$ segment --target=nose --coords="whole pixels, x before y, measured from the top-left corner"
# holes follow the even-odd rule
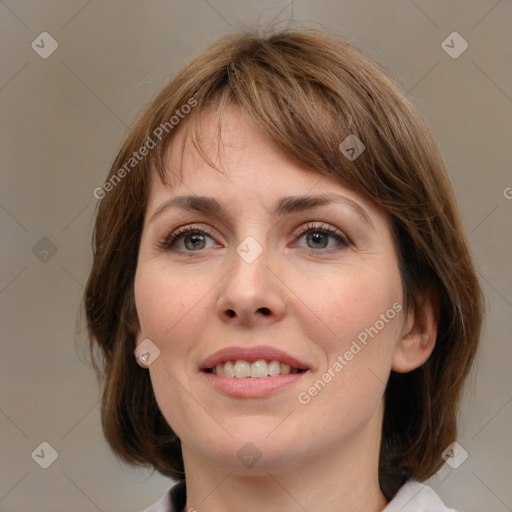
[[[284,316],[286,307],[285,296],[286,288],[278,276],[280,272],[275,268],[271,268],[276,266],[268,248],[264,248],[254,261],[246,259],[233,250],[229,263],[231,267],[221,282],[222,286],[218,299],[217,314],[224,323],[247,326],[254,326],[258,324],[268,325],[280,320]]]

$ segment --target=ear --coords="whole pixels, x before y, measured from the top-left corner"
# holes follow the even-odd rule
[[[405,321],[401,339],[396,344],[392,362],[392,370],[398,373],[407,373],[421,366],[430,356],[435,346],[439,320],[439,306],[437,293],[430,291],[419,298],[415,309],[410,308]]]

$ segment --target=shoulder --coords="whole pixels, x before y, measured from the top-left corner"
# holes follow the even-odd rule
[[[434,490],[429,487],[414,480],[408,480],[402,487],[394,498],[382,512],[457,512],[450,508],[446,507]]]
[[[453,509],[447,508],[434,490],[429,487],[414,480],[409,480],[402,487],[393,499],[382,512],[457,512]],[[141,512],[181,512],[185,499],[185,482],[178,482],[158,501]]]
[[[166,493],[159,501],[154,503],[150,506],[142,511],[140,512],[169,512],[173,509],[170,509],[169,498],[168,493]]]
[[[157,502],[140,512],[182,512],[186,502],[186,490],[185,481],[179,481],[163,496]]]
[[[140,512],[171,512],[172,510],[170,506],[169,492],[167,492],[161,499],[154,503],[150,506],[142,511]]]

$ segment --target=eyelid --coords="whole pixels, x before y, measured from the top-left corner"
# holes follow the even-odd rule
[[[203,224],[186,224],[172,230],[171,232],[158,242],[158,249],[165,251],[169,251],[174,244],[184,236],[196,233],[207,235],[215,241],[216,237],[214,230],[207,225]],[[330,236],[338,239],[339,245],[346,247],[353,245],[352,240],[345,233],[331,225],[321,221],[310,221],[297,228],[293,235],[295,237],[294,244],[296,243],[296,239],[309,232],[322,232]],[[314,249],[308,249],[315,252],[332,252],[332,250],[318,251]],[[192,253],[195,251],[184,251]]]
[[[298,238],[299,237],[306,233],[315,231],[327,233],[329,235],[336,238],[343,243],[341,244],[347,246],[353,245],[353,243],[349,236],[342,231],[337,228],[326,223],[321,221],[310,221],[303,225],[295,232],[294,236]],[[322,252],[328,252],[327,250]]]
[[[158,243],[159,248],[163,250],[168,250],[173,244],[181,235],[192,234],[196,232],[204,233],[208,235],[213,239],[215,238],[214,232],[209,226],[202,224],[186,224],[186,225],[175,228],[162,239]]]

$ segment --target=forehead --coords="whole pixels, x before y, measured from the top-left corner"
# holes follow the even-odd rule
[[[240,107],[233,105],[228,107],[222,118],[212,109],[198,113],[188,131],[185,123],[179,127],[166,152],[166,173],[169,183],[165,185],[156,174],[152,174],[148,212],[154,212],[161,203],[174,196],[212,196],[225,203],[227,207],[255,207],[262,204],[268,210],[284,197],[336,194],[341,195],[362,206],[370,216],[384,216],[384,210],[343,183],[342,178],[334,178],[300,166],[276,146],[273,142],[248,116]]]
[[[233,177],[243,174],[247,175],[254,171],[264,163],[278,160],[283,163],[287,158],[248,116],[245,111],[236,105],[229,105],[220,114],[218,109],[210,108],[196,113],[190,122],[185,123],[170,142],[166,156],[167,172],[189,180],[196,176],[200,179],[216,179],[215,171],[221,171],[224,175]]]

